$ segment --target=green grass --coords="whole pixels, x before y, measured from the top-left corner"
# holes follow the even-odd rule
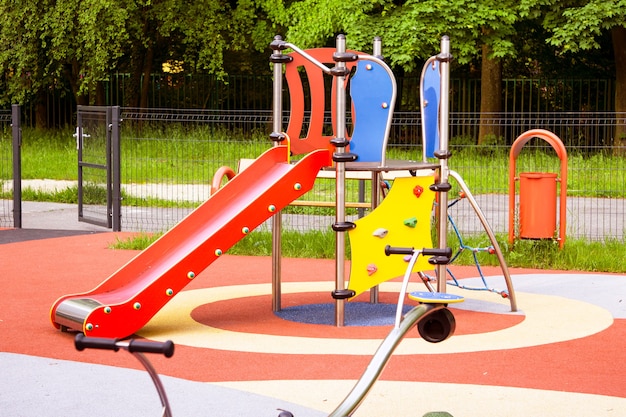
[[[143,127],[140,134],[125,126],[122,148],[122,182],[144,182],[163,181],[207,183],[214,172],[222,165],[235,166],[240,158],[254,158],[271,146],[265,134],[260,132],[250,135],[204,127],[192,129],[167,125],[167,129]],[[615,272],[626,272],[626,242],[620,241],[588,242],[569,239],[562,252],[552,241],[520,241],[511,249],[504,238],[501,243],[508,265],[516,267]],[[27,179],[77,180],[77,161],[76,142],[71,129],[42,131],[25,129],[23,133],[22,156],[22,178]],[[569,153],[568,195],[577,196],[625,198],[626,170],[626,158],[615,157],[601,152],[583,153],[574,151]],[[474,194],[488,192],[506,194],[508,190],[508,146],[465,147],[463,138],[452,138],[451,143],[454,153],[449,162],[451,168],[460,173]],[[311,232],[307,233],[288,233],[283,236],[284,256],[322,258],[334,258],[334,233]],[[539,147],[526,149],[520,155],[517,162],[518,172],[539,171],[558,172],[561,163],[551,150]],[[252,255],[269,255],[271,248],[271,237],[266,233],[253,233],[235,246],[229,253]],[[23,190],[23,200],[77,203],[77,191],[76,187],[51,193],[47,193],[27,188]],[[127,195],[123,195],[125,205],[147,205],[165,207],[181,206],[194,207],[196,203],[140,199]],[[318,180],[313,191],[306,194],[305,199],[329,200],[334,194],[334,184],[330,181]],[[416,159],[416,148],[392,147],[389,152],[389,159]],[[307,208],[290,206],[285,212],[296,213],[335,214],[332,208]],[[88,204],[101,203],[104,198],[101,187],[88,187],[85,197]],[[356,181],[347,181],[348,200],[356,200]],[[136,243],[129,242],[130,247],[143,248],[152,239],[144,236]],[[88,149],[102,147],[102,141],[95,136]],[[471,263],[471,256],[464,253],[459,263]],[[494,262],[494,257],[488,257],[480,262],[489,265]],[[470,236],[465,244],[477,246],[481,242],[473,243]],[[10,198],[10,193],[4,193],[1,198]],[[200,166],[209,167],[201,171]]]
[[[550,240],[517,240],[514,246],[510,248],[506,236],[496,236],[506,262],[509,267],[620,273],[626,272],[626,263],[623,256],[626,251],[626,243],[615,240],[607,240],[603,242],[588,242],[581,240],[568,239],[563,249],[559,249],[558,243]],[[282,256],[297,258],[335,259],[335,232],[313,231],[304,233],[292,232],[284,232],[282,236]],[[234,255],[271,256],[272,241],[271,232],[254,232],[247,236],[227,252]],[[151,235],[142,233],[136,236],[117,240],[110,246],[115,249],[127,249],[142,250],[162,234]],[[477,255],[480,266],[498,266],[497,257],[484,252]],[[465,250],[455,261],[454,265],[475,265],[471,252]],[[489,246],[482,237],[469,237],[464,240],[465,245],[478,247]],[[453,235],[447,240],[455,252],[458,246]],[[349,243],[346,241],[346,259],[350,259],[351,255]]]
[[[218,168],[224,165],[234,167],[241,158],[254,158],[271,146],[264,132],[248,134],[205,127],[191,129],[173,124],[166,129],[154,128],[144,128],[138,133],[129,128],[125,128],[122,144],[122,182],[174,181],[178,183],[206,182]],[[39,131],[25,129],[23,133],[22,158],[22,178],[27,179],[77,180],[77,163],[76,142],[71,129]],[[590,154],[568,149],[568,195],[573,196],[625,198],[626,158],[609,155],[599,150]],[[474,193],[489,192],[507,193],[509,173],[509,147],[501,145],[489,146],[466,146],[467,140],[463,138],[452,138],[451,143],[453,155],[449,162],[450,167],[461,174]],[[516,160],[518,172],[540,171],[559,172],[561,162],[549,147],[532,147],[532,140],[520,154]],[[388,154],[389,159],[416,159],[417,148],[391,146]],[[328,193],[331,185],[316,185],[316,193]],[[94,138],[89,149],[101,147],[98,140]]]

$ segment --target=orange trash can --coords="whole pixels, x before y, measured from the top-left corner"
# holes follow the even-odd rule
[[[557,173],[527,172],[519,174],[519,237],[525,239],[549,239],[554,238],[556,227],[556,219]]]

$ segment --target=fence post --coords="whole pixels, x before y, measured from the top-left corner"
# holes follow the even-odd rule
[[[13,219],[15,228],[22,228],[22,213],[21,178],[21,146],[22,142],[21,119],[21,109],[20,105],[14,104],[12,107],[12,138],[13,160]]]
[[[113,106],[111,114],[112,115],[111,126],[111,171],[112,191],[112,231],[121,231],[121,205],[122,201],[121,190],[121,151],[120,128],[121,121],[120,114],[120,106]]]

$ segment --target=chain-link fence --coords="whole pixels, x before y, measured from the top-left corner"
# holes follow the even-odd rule
[[[271,145],[265,133],[270,115],[257,112],[229,112],[190,110],[141,109],[123,108],[121,131],[122,219],[123,230],[165,230],[178,222],[193,209],[210,196],[210,186],[214,175],[221,166],[229,166],[236,171],[239,160],[246,158],[255,158]]]
[[[220,166],[228,166],[236,170],[240,160],[256,158],[271,145],[267,135],[271,130],[271,112],[235,112],[191,110],[137,109],[123,108],[122,112],[121,145],[123,203],[122,226],[124,230],[164,231],[179,221],[194,208],[209,197],[212,178]],[[562,137],[568,151],[568,199],[567,237],[595,240],[610,238],[624,240],[626,213],[626,166],[625,149],[608,146],[618,124],[625,124],[626,116],[612,113],[574,114],[512,114],[501,118],[490,116],[492,121],[508,129],[501,142],[477,146],[471,144],[480,115],[468,114],[451,114],[451,147],[454,152],[449,164],[467,183],[496,233],[508,233],[508,162],[510,143],[524,131],[536,128],[551,130]],[[404,113],[395,116],[389,152],[393,158],[414,159],[421,155],[419,114]],[[334,218],[334,209],[327,207],[289,207],[283,216],[285,228],[299,230],[329,230]],[[548,144],[533,140],[528,143],[519,157],[518,166],[521,171],[539,171],[558,172],[560,161]],[[468,204],[462,201],[455,205],[452,213],[463,233],[474,233],[481,227]],[[302,198],[307,201],[332,202],[336,196],[333,180],[319,179],[313,189]],[[370,181],[348,181],[348,201],[369,201]],[[586,134],[594,135],[602,145],[576,146],[577,138]],[[351,209],[347,212],[354,217],[367,213],[362,209]],[[468,128],[473,132],[469,137],[459,133]],[[451,195],[453,199],[457,191],[455,186]]]

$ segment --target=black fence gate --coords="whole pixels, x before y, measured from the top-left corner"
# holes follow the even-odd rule
[[[113,229],[115,232],[121,230],[121,210],[119,132],[120,117],[119,107],[77,106],[77,125],[76,134],[78,157],[78,217],[79,221],[85,222]]]
[[[19,105],[13,105],[11,111],[0,110],[0,193],[3,195],[0,198],[0,227],[9,227],[22,228],[21,199],[21,109]]]

